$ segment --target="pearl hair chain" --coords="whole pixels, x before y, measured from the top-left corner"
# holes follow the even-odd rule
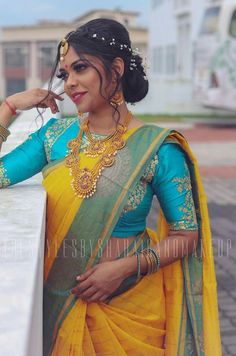
[[[117,42],[116,41],[114,38],[112,38],[109,43],[110,46],[114,46],[118,45],[120,50],[128,50],[132,55],[133,56],[137,55],[141,55],[141,53],[138,48],[133,49],[129,46],[126,44],[121,44]],[[137,69],[137,65],[135,59],[136,58],[131,58],[129,68],[132,72],[135,69]],[[93,38],[107,42],[109,41],[104,37],[99,37],[97,33],[93,33],[95,34],[92,34],[92,38]],[[145,76],[144,74],[144,79],[147,80],[146,74]]]

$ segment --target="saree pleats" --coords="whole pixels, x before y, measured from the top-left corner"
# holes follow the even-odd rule
[[[97,192],[91,199],[80,199],[74,195],[71,185],[71,176],[62,161],[57,164],[49,164],[44,171],[44,186],[48,194],[47,209],[47,220],[44,283],[44,356],[101,355],[161,355],[174,356],[179,355],[220,356],[221,352],[215,272],[211,244],[211,235],[205,195],[202,185],[196,161],[185,139],[176,132],[152,126],[146,126],[126,133],[127,147],[117,155],[116,165],[104,171],[99,181]],[[149,276],[145,276],[135,285],[135,278],[131,278],[121,285],[119,293],[110,299],[108,303],[87,303],[70,295],[70,289],[75,286],[75,277],[97,263],[127,200],[151,159],[166,137],[180,144],[188,156],[200,235],[195,255],[185,257]],[[138,244],[129,249],[129,255],[147,246],[152,246],[168,236],[168,227],[161,210],[158,221],[158,232],[147,229],[145,235],[137,238]],[[96,162],[80,154],[81,166],[93,167]],[[128,163],[126,169],[122,168],[126,159]]]
[[[163,283],[163,276],[161,271],[154,275],[145,277],[134,287],[117,297],[113,298],[109,304],[99,303],[92,303],[88,304],[80,300],[77,301],[64,321],[59,331],[52,355],[119,355],[164,355],[163,347],[165,332],[165,308],[163,308],[165,301],[164,292],[159,290]]]

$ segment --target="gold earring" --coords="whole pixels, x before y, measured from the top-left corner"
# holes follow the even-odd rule
[[[120,91],[116,93],[111,99],[110,104],[115,107],[118,106],[122,105],[124,102],[123,94],[122,91]]]

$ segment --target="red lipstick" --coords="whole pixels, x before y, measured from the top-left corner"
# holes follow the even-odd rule
[[[83,92],[75,92],[71,95],[73,102],[77,104],[81,102],[82,99],[87,92],[85,91]]]

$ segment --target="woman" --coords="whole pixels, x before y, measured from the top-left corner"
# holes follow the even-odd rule
[[[66,93],[76,105],[80,118],[57,120],[53,118],[12,152],[1,158],[0,179],[2,189],[43,171],[43,184],[47,192],[47,218],[44,275],[44,355],[221,355],[216,284],[213,257],[211,251],[211,237],[205,196],[196,161],[184,137],[176,131],[164,129],[154,125],[146,125],[128,111],[126,103],[134,103],[143,99],[148,91],[148,83],[140,56],[132,48],[127,30],[117,21],[106,19],[94,19],[69,34],[60,42],[53,77],[57,69],[57,76],[63,80]],[[4,141],[10,133],[7,129],[11,115],[18,109],[26,109],[32,107],[49,107],[54,114],[58,109],[56,101],[63,98],[50,91],[37,89],[11,95],[0,107],[0,140]],[[146,218],[149,212],[153,196],[157,195],[161,208],[158,223],[158,234],[146,227]]]

